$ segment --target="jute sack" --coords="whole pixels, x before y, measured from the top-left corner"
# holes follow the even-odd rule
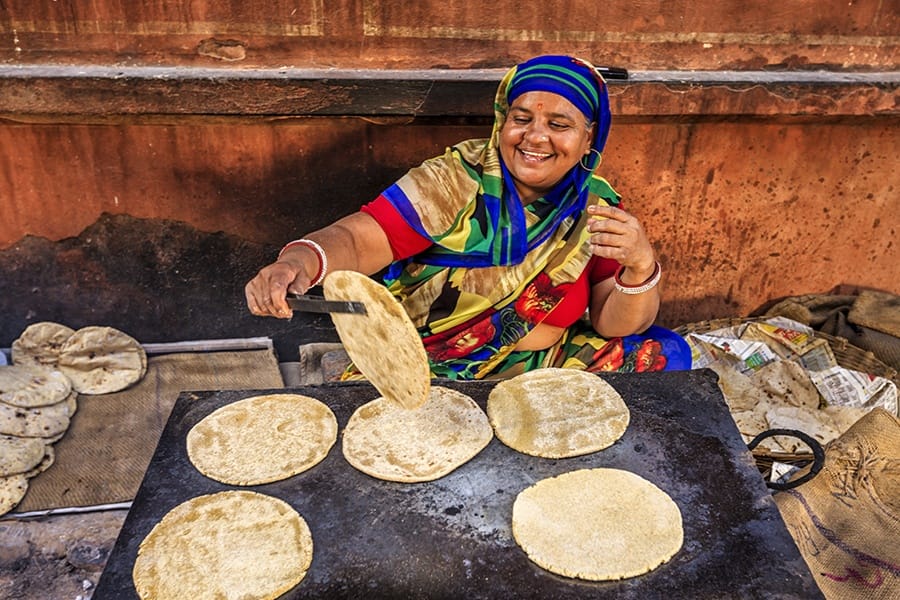
[[[793,489],[776,493],[774,499],[795,541],[825,597],[831,600],[869,599],[874,600],[900,598],[900,467],[900,419],[878,407],[867,414],[827,447],[824,467],[814,479]]]

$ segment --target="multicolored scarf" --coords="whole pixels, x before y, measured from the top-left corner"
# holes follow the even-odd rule
[[[448,149],[444,155],[425,162],[382,193],[418,233],[434,242],[431,249],[415,257],[417,263],[442,267],[482,267],[512,265],[522,262],[529,251],[546,242],[565,220],[584,211],[592,186],[608,191],[613,202],[619,201],[605,181],[594,174],[609,132],[611,121],[606,84],[593,66],[581,60],[564,56],[541,56],[512,68],[500,82],[494,101],[495,121],[490,139],[468,141]],[[520,94],[538,90],[553,92],[569,99],[597,128],[590,156],[581,167],[574,167],[549,194],[533,203],[525,210],[499,151],[499,137],[510,105]],[[389,277],[394,278],[405,265],[397,263]]]
[[[435,376],[464,379],[479,379],[560,362],[559,348],[573,340],[569,334],[553,349],[537,352],[516,352],[515,347],[559,302],[582,273],[590,259],[586,207],[591,204],[618,205],[620,196],[596,173],[611,122],[606,84],[593,66],[582,60],[564,56],[541,56],[512,68],[501,81],[494,100],[495,122],[489,140],[466,140],[409,172],[383,193],[416,232],[434,242],[428,250],[407,260],[392,264],[384,281],[402,303],[421,333]],[[511,103],[521,94],[531,91],[551,91],[568,99],[597,127],[591,153],[543,197],[524,207],[499,152],[499,136]],[[595,335],[591,344],[607,343]]]

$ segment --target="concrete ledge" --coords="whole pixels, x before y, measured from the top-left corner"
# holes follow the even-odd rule
[[[49,118],[87,120],[145,116],[250,117],[354,116],[375,118],[462,117],[490,119],[494,90],[505,69],[431,70],[251,69],[225,68],[47,65],[0,65],[0,118],[27,121]],[[896,100],[900,71],[876,72],[792,71],[633,71],[627,80],[609,79],[614,114],[621,117],[723,118],[752,116],[825,117],[900,116],[900,105]]]

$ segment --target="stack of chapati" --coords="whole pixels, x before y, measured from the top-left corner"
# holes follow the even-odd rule
[[[54,459],[53,444],[64,436],[76,410],[78,394],[104,394],[125,389],[142,378],[146,371],[146,355],[138,342],[120,331],[107,327],[85,327],[77,331],[57,323],[41,322],[30,325],[13,343],[11,350],[12,365],[0,366],[0,483],[0,515],[12,510],[26,494],[29,479],[49,468]]]
[[[61,372],[30,366],[14,366],[0,366],[0,455],[0,514],[4,514],[14,508],[25,495],[29,479],[36,476],[48,468],[54,461],[53,444],[65,434],[76,408],[76,394],[73,390],[70,382]]]

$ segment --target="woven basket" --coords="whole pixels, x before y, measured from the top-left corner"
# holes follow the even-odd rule
[[[814,330],[814,337],[825,339],[829,344],[838,364],[845,368],[886,378],[900,387],[900,381],[897,370],[881,361],[871,352],[852,345],[846,339]],[[808,465],[813,459],[813,452],[783,453],[776,453],[760,447],[753,449],[752,454],[761,473],[768,476],[774,461],[800,466]],[[705,333],[724,328],[739,326],[748,323],[766,321],[769,317],[759,317],[714,319],[685,324],[673,330],[683,337],[691,333]]]

